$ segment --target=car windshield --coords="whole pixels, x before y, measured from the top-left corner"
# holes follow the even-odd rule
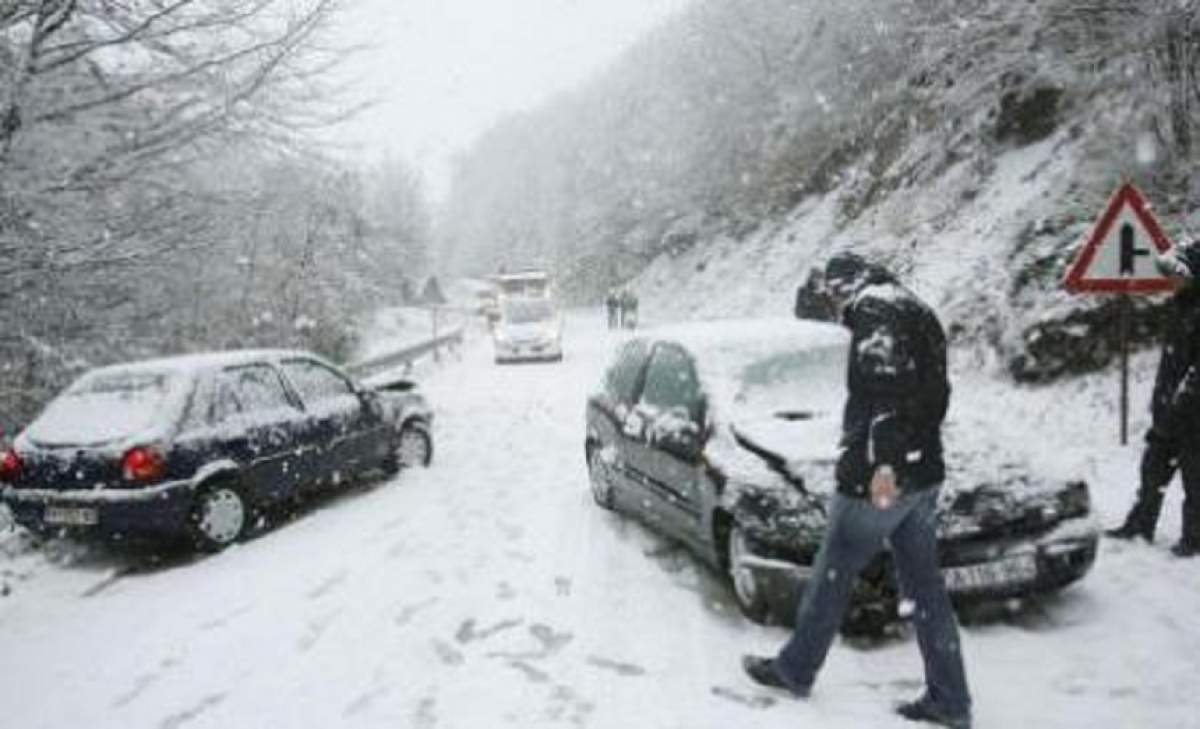
[[[43,412],[29,427],[28,436],[41,445],[61,446],[98,445],[117,441],[142,432],[155,423],[171,390],[172,380],[180,376],[167,372],[114,372],[85,376],[49,404]]]
[[[555,312],[555,308],[551,302],[544,300],[526,300],[522,301],[509,301],[505,307],[505,319],[511,324],[523,324],[549,321],[553,319]]]

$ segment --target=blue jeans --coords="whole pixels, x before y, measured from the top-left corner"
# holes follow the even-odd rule
[[[887,510],[876,509],[868,500],[835,494],[829,524],[797,615],[794,634],[775,660],[775,668],[783,680],[796,692],[806,695],[814,682],[848,606],[858,574],[884,546],[885,539],[891,544],[903,596],[915,602],[913,617],[924,665],[928,699],[949,717],[967,717],[970,713],[970,700],[960,648],[958,628],[939,567],[935,525],[938,488],[905,493]]]

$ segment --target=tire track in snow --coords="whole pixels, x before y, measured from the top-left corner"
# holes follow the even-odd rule
[[[158,724],[159,729],[179,729],[222,703],[227,697],[227,693],[219,693],[207,696],[194,706],[167,717]]]

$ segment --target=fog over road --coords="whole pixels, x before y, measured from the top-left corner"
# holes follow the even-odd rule
[[[911,727],[890,713],[892,704],[920,692],[921,672],[915,641],[908,634],[871,647],[836,644],[811,702],[795,702],[751,685],[740,673],[740,654],[774,650],[788,633],[742,620],[718,578],[679,549],[626,519],[594,507],[588,489],[582,446],[585,395],[599,379],[609,347],[620,335],[605,331],[599,316],[575,311],[568,317],[564,363],[496,367],[487,340],[478,335],[423,382],[436,411],[434,466],[345,491],[219,555],[146,566],[140,556],[60,545],[10,561],[13,593],[0,602],[0,725],[15,727],[397,727],[485,729],[492,727]],[[1192,566],[1170,562],[1159,548],[1105,544],[1096,569],[1081,584],[1010,617],[966,628],[964,642],[981,727],[1184,726],[1196,717],[1200,638],[1189,626],[1200,603]]]

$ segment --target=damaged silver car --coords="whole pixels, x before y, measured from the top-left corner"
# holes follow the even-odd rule
[[[836,325],[783,319],[698,323],[665,328],[623,343],[587,405],[585,450],[593,497],[598,505],[634,516],[657,532],[682,543],[727,576],[740,611],[754,621],[790,623],[821,541],[832,492],[845,382],[848,333]],[[939,501],[939,537],[943,574],[955,605],[1034,595],[1060,589],[1082,578],[1095,563],[1098,535],[1086,483],[1042,477],[1016,457],[1003,455],[977,433],[961,432],[951,420],[947,425],[949,473]],[[886,549],[862,574],[845,629],[874,632],[896,618],[901,599]]]

